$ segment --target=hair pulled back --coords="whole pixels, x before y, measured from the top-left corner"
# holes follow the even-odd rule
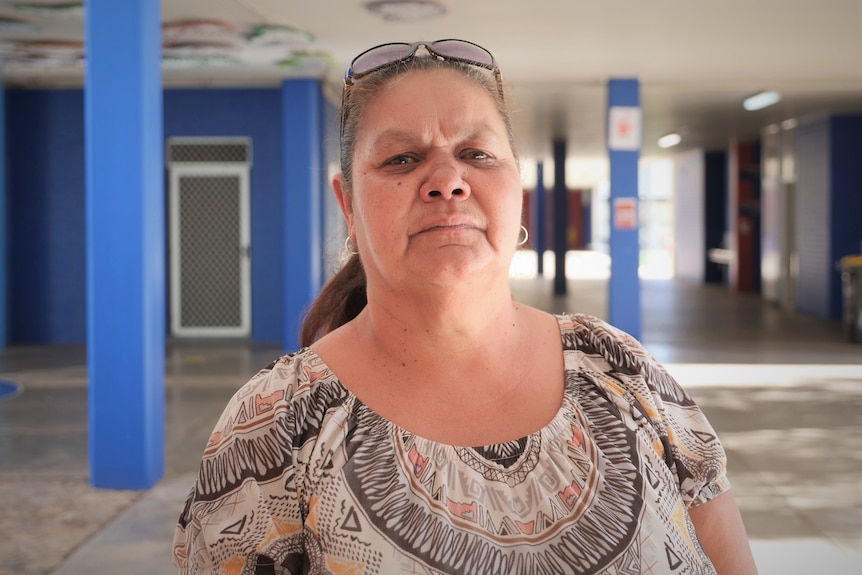
[[[378,92],[399,76],[412,71],[426,71],[442,69],[455,70],[482,86],[494,100],[499,114],[504,123],[511,150],[516,154],[510,116],[495,83],[483,69],[470,65],[418,54],[412,60],[384,68],[355,81],[349,88],[349,97],[342,113],[347,117],[342,128],[340,147],[340,162],[344,193],[351,194],[353,187],[353,155],[365,108]],[[367,304],[365,273],[358,254],[353,254],[336,274],[329,280],[311,306],[303,321],[300,340],[302,346],[310,345],[319,338],[355,318]]]

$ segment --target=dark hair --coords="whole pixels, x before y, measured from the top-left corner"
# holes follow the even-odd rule
[[[362,120],[363,113],[369,101],[384,87],[396,77],[415,70],[453,69],[481,85],[494,100],[499,114],[504,123],[511,150],[516,154],[511,121],[502,96],[485,70],[471,65],[439,59],[423,55],[418,55],[410,61],[385,68],[364,77],[350,86],[350,96],[345,110],[346,120],[342,130],[340,148],[340,164],[343,181],[344,193],[352,194],[352,163],[357,134]],[[353,254],[345,264],[327,283],[311,306],[303,322],[300,341],[301,346],[308,346],[317,339],[355,318],[367,303],[365,273],[358,255]]]

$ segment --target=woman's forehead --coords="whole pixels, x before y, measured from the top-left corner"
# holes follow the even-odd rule
[[[361,130],[372,128],[371,124],[392,124],[397,128],[403,128],[405,123],[420,122],[439,117],[440,122],[478,122],[486,125],[491,118],[502,127],[503,123],[494,99],[484,86],[458,72],[449,70],[410,71],[395,78],[368,101],[361,122]]]
[[[478,81],[455,69],[447,68],[433,68],[431,69],[413,69],[392,77],[381,89],[378,95],[383,96],[405,92],[412,93],[418,90],[425,90],[429,86],[436,86],[452,92],[484,93],[490,101],[494,100],[487,92],[487,88]]]

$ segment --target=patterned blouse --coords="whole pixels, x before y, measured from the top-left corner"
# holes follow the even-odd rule
[[[272,559],[267,573],[395,575],[402,574],[714,574],[714,569],[699,543],[686,508],[706,502],[729,488],[724,451],[712,427],[690,397],[633,338],[590,315],[558,316],[564,350],[566,391],[557,415],[545,427],[517,441],[477,448],[439,444],[413,434],[374,413],[345,388],[318,355],[309,349],[286,355],[253,377],[230,401],[205,449],[199,475],[180,518],[173,545],[174,561],[182,574],[255,574],[259,556]]]

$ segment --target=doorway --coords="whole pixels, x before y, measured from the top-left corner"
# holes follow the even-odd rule
[[[170,309],[171,335],[177,337],[248,337],[251,331],[250,272],[250,231],[249,202],[250,142],[246,139],[206,139],[172,138],[168,142],[169,158]]]

